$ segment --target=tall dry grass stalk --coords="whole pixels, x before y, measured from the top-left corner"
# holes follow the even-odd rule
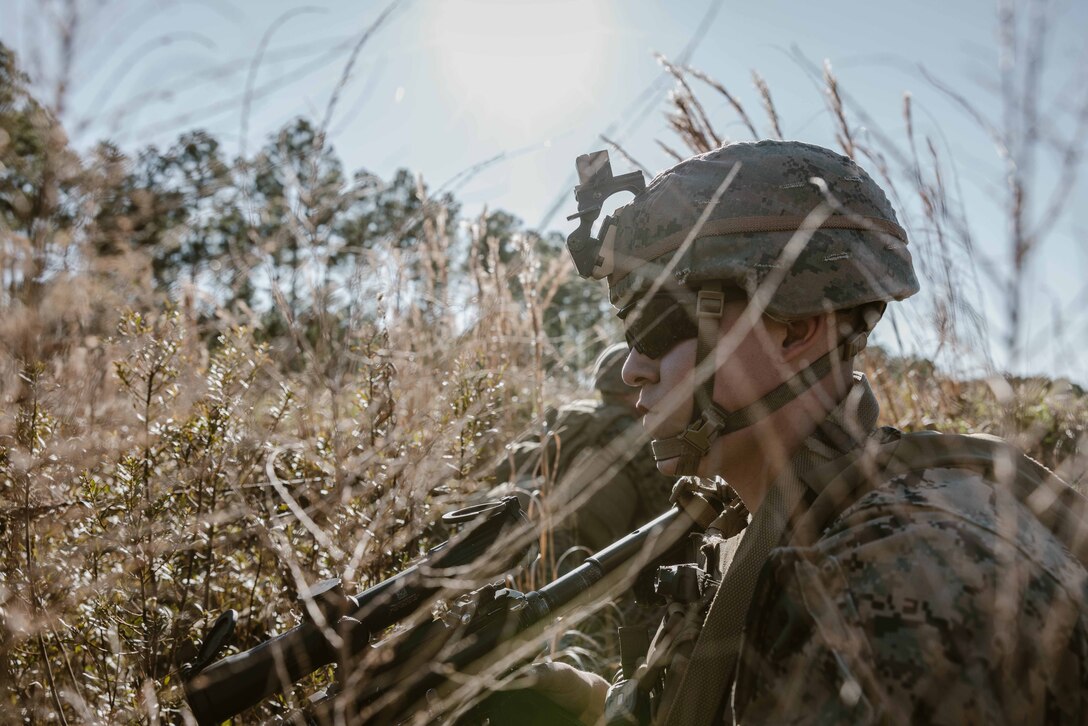
[[[441,315],[426,318],[414,304],[344,330],[294,335],[279,352],[244,326],[229,326],[208,349],[197,322],[176,309],[125,312],[114,335],[74,341],[46,361],[26,363],[5,354],[0,423],[5,634],[0,655],[13,713],[64,713],[76,721],[118,722],[179,715],[178,667],[213,618],[229,606],[241,610],[240,648],[293,625],[296,594],[318,579],[343,575],[352,589],[376,584],[437,543],[433,525],[441,513],[464,502],[482,484],[472,475],[570,383],[544,380],[542,364],[549,354],[539,313],[564,271],[527,263],[520,278],[528,299],[512,299],[508,268],[492,253],[490,265],[471,265],[479,307],[472,322],[454,321],[455,311],[440,305]],[[455,266],[438,228],[426,233],[426,252],[416,261],[438,276],[400,269],[393,279],[424,279],[424,293],[437,300],[441,274]],[[480,226],[472,250],[494,246]],[[157,694],[154,708],[145,700],[148,692]],[[378,293],[387,301],[398,291]]]

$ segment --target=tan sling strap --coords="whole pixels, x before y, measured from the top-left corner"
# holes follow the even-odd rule
[[[732,691],[742,635],[758,575],[771,549],[786,543],[784,535],[793,513],[797,514],[788,542],[789,546],[809,546],[816,542],[826,527],[854,501],[894,477],[917,470],[945,468],[976,470],[998,486],[1006,486],[1088,568],[1088,501],[1050,471],[1005,442],[986,436],[919,432],[882,444],[872,438],[870,445],[816,467],[800,467],[785,485],[771,490],[742,540],[733,561],[712,603],[681,687],[662,722],[671,726],[708,726],[722,713],[727,723],[733,720],[728,694]],[[803,513],[797,511],[807,487],[817,495]]]
[[[676,694],[659,720],[670,726],[710,723],[722,699],[723,682],[727,689],[731,683],[746,615],[758,576],[771,550],[781,540],[787,525],[789,515],[803,499],[806,487],[797,477],[790,477],[768,492],[756,515],[743,534],[728,570],[723,576]],[[694,693],[705,695],[701,698],[684,697]]]

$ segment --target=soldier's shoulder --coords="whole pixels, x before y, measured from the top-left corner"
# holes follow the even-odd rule
[[[774,673],[788,667],[811,669],[819,663],[833,663],[843,670],[843,683],[865,683],[864,674],[875,671],[885,675],[869,704],[890,703],[910,720],[929,721],[934,713],[944,713],[948,722],[987,720],[983,713],[1009,722],[1040,723],[1044,713],[1062,714],[1059,722],[1074,722],[1083,709],[1078,693],[1088,684],[1088,576],[1082,563],[1016,498],[980,473],[962,469],[925,468],[890,479],[852,504],[811,545],[773,549],[751,608],[750,641],[776,667],[763,668],[760,677],[774,683]],[[1021,672],[1026,662],[1045,664],[1035,678],[1023,679]],[[789,660],[775,654],[777,648],[802,654]],[[783,632],[800,632],[794,649]],[[1008,686],[995,691],[994,682]]]
[[[574,419],[592,416],[598,413],[601,407],[601,402],[594,399],[576,399],[561,405],[558,409],[554,409],[554,413],[551,418],[551,423],[560,423],[565,420]]]
[[[909,556],[914,572],[929,571],[942,578],[972,579],[978,577],[999,578],[1002,569],[1015,565],[1023,569],[1033,583],[1047,582],[1088,599],[1088,576],[1083,565],[1041,520],[1004,485],[968,468],[923,468],[893,477],[856,500],[833,521],[814,546],[825,555],[870,563],[857,572],[882,569],[882,563]]]

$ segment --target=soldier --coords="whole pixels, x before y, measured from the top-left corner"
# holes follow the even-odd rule
[[[555,516],[553,546],[559,556],[574,547],[583,554],[594,553],[667,509],[673,480],[658,471],[636,413],[637,389],[625,384],[620,376],[628,352],[625,342],[610,346],[598,356],[593,369],[593,380],[599,399],[579,399],[547,412],[544,432],[528,431],[511,446],[492,472],[495,480],[504,483],[490,492],[488,496],[516,493],[530,513],[541,507],[537,497],[548,491],[547,513]]]
[[[523,681],[591,724],[605,711],[609,721],[676,724],[747,723],[1087,723],[1088,715],[1088,592],[1083,499],[1041,467],[1001,442],[977,437],[903,433],[876,425],[879,404],[853,362],[887,305],[919,290],[905,234],[881,188],[854,162],[827,149],[795,142],[764,141],[729,145],[680,163],[662,174],[603,224],[599,239],[574,240],[573,253],[593,242],[579,270],[606,279],[631,347],[623,379],[640,390],[639,404],[661,472],[687,476],[676,490],[716,494],[728,507],[705,531],[694,564],[661,573],[661,589],[672,601],[649,651],[633,676],[612,684],[559,663],[541,665]]]

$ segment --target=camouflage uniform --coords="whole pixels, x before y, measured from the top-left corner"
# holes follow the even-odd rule
[[[1083,566],[1019,501],[1001,499],[1000,486],[973,472],[954,469],[929,469],[894,478],[852,504],[811,547],[780,547],[771,553],[751,605],[733,706],[741,723],[964,723],[1067,724],[1088,723],[1088,579]]]
[[[530,512],[540,507],[533,497],[548,491],[547,512],[560,514],[561,520],[552,522],[555,552],[562,553],[575,546],[587,554],[598,551],[668,509],[673,480],[659,473],[649,450],[634,407],[616,397],[634,390],[623,384],[619,373],[628,348],[623,343],[609,347],[599,358],[594,371],[595,387],[601,394],[601,399],[576,400],[548,413],[543,432],[528,432],[512,445],[491,473],[497,481],[507,483],[490,494],[519,493]]]
[[[970,463],[886,468],[877,453],[918,436],[875,427],[879,408],[866,382],[856,374],[853,389],[796,452],[749,522],[733,509],[730,522],[712,524],[699,543],[691,586],[674,598],[643,666],[610,692],[606,713],[618,722],[633,715],[666,724],[749,723],[1088,723],[1088,595],[1083,498],[1052,479],[1030,492],[1019,476],[1025,460],[992,443],[981,447]],[[713,370],[709,357],[719,335],[717,319],[729,290],[740,290],[761,313],[786,322],[835,311],[854,312],[858,327],[825,356],[748,408],[726,412],[713,399],[713,375],[696,390],[696,415],[683,434],[653,442],[656,459],[677,459],[682,473],[691,473],[716,437],[745,427],[788,402],[858,353],[887,303],[918,291],[906,238],[883,191],[852,161],[821,147],[791,142],[730,145],[682,162],[664,173],[602,224],[598,240],[587,236],[602,194],[579,193],[581,227],[567,240],[581,274],[605,279],[633,347],[653,359],[682,339],[697,338],[696,369]],[[1040,501],[1051,497],[1070,502],[1062,528],[1040,514]],[[839,492],[846,470],[864,485]],[[585,173],[581,187],[609,189]],[[942,445],[960,438],[933,435]]]
[[[633,457],[618,444],[640,434],[639,422],[630,406],[585,398],[561,406],[544,432],[544,446],[540,444],[541,434],[531,433],[526,440],[515,443],[494,471],[495,478],[508,483],[491,491],[491,495],[524,492],[523,504],[531,511],[541,506],[534,498],[549,490],[548,510],[565,514],[564,521],[555,522],[556,548],[562,551],[569,547],[579,547],[595,552],[666,510],[673,481],[660,474],[646,446]],[[594,461],[611,462],[604,482],[591,476]]]

